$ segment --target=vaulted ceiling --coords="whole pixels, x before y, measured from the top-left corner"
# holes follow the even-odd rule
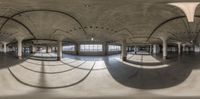
[[[198,35],[200,31],[200,6],[198,6],[195,15],[198,17],[195,17],[195,22],[189,24],[184,13],[179,8],[166,4],[173,2],[185,1],[194,2],[199,0],[0,0],[0,40],[3,41],[10,42],[14,40],[19,37],[23,37],[25,39],[44,39],[59,40],[63,39],[67,41],[79,42],[84,41],[89,41],[92,36],[97,41],[119,41],[123,39],[126,39],[128,43],[157,43],[161,42],[160,37],[163,36],[169,36],[169,41],[174,42],[178,41],[185,42],[190,42],[192,39],[199,43],[200,39]],[[164,21],[165,23],[161,25]],[[155,28],[160,27],[157,29]]]

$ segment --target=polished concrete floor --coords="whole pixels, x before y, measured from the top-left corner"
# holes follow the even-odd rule
[[[128,60],[125,62],[121,61],[120,55],[113,55],[104,57],[98,56],[82,56],[64,55],[63,61],[56,61],[56,55],[53,53],[37,53],[21,60],[16,59],[12,54],[0,54],[0,99],[170,99],[200,99],[200,79],[199,74],[200,76],[200,54],[196,53],[184,54],[180,56],[174,54],[170,54],[167,60],[163,60],[159,55],[151,55],[145,52],[141,52],[136,54],[132,53],[128,53]]]

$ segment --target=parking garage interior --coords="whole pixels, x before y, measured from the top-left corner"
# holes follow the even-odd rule
[[[0,99],[200,99],[200,82],[200,35],[200,4],[199,0],[0,0]]]

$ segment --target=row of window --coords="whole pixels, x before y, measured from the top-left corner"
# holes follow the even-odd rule
[[[121,51],[121,46],[115,45],[109,45],[108,47],[108,51]]]
[[[99,52],[103,51],[103,49],[102,44],[81,44],[80,47],[80,51],[85,52]]]
[[[81,44],[80,47],[80,51],[83,52],[99,52],[103,51],[103,47],[102,44]],[[108,45],[108,51],[121,51],[121,46],[115,45]],[[66,45],[68,46],[63,46],[63,51],[75,51],[75,45]]]
[[[63,51],[75,51],[75,45],[66,45],[68,46],[63,46]]]

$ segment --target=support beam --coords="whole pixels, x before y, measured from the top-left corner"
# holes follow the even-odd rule
[[[75,45],[75,49],[76,55],[79,55],[80,46],[79,43],[76,43]]]
[[[152,45],[149,45],[149,49],[151,55],[152,52]]]
[[[52,50],[51,46],[48,46],[47,44],[46,49],[46,53],[51,53],[52,51]]]
[[[165,60],[167,57],[167,40],[166,39],[162,39],[163,43],[163,59]]]
[[[56,45],[55,50],[56,53],[58,51],[58,47]]]
[[[108,55],[108,43],[106,41],[104,44],[104,55]]]
[[[32,45],[31,53],[35,53],[36,51],[36,49],[34,45]]]
[[[181,55],[181,42],[179,42],[177,43],[178,47],[178,54]]]
[[[46,46],[46,53],[48,53],[48,46]]]
[[[134,46],[134,51],[136,55],[138,51],[139,51],[138,46]]]
[[[59,62],[62,58],[62,41],[58,41],[58,46],[57,55],[57,59]]]
[[[184,44],[182,44],[182,52],[185,52],[186,50],[186,45]]]
[[[156,54],[157,52],[157,45],[155,43],[153,46],[153,54]]]
[[[21,59],[22,59],[22,39],[17,39],[18,43],[18,58]]]
[[[7,51],[7,42],[3,42],[4,52],[5,54]]]
[[[126,44],[126,40],[123,40],[122,43],[122,50],[121,57],[123,61],[126,61],[127,59],[127,55]]]

